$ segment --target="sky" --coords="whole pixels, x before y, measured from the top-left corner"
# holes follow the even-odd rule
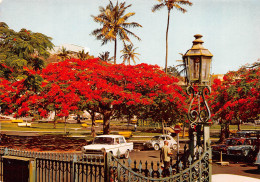
[[[175,61],[181,59],[180,53],[184,53],[192,47],[192,42],[195,34],[202,34],[203,45],[213,54],[212,71],[213,74],[224,74],[229,71],[237,70],[241,66],[246,64],[256,62],[260,57],[260,0],[190,0],[194,6],[182,6],[188,11],[184,14],[176,9],[172,10],[170,19],[169,36],[169,45],[168,66],[177,65],[181,63]],[[39,32],[53,38],[52,42],[57,46],[64,44],[73,44],[89,48],[91,55],[97,56],[101,53],[108,50],[113,57],[114,51],[114,42],[108,42],[105,46],[101,46],[101,41],[97,40],[94,36],[90,35],[93,30],[101,27],[101,25],[93,21],[91,14],[95,16],[99,14],[99,6],[105,7],[109,2],[109,0],[0,0],[0,21],[6,23],[13,30],[18,31],[22,28],[28,29],[34,32]],[[137,13],[129,19],[129,22],[137,22],[142,25],[142,28],[128,28],[142,39],[140,42],[133,37],[130,37],[135,47],[139,48],[135,51],[140,54],[138,63],[156,64],[162,67],[165,65],[165,47],[167,15],[167,9],[165,8],[153,13],[150,9],[158,2],[155,0],[125,0],[127,5],[132,4],[128,11]],[[120,52],[123,48],[123,44],[119,43],[117,51],[117,63],[122,63],[121,53]],[[110,0],[115,3],[117,0]]]

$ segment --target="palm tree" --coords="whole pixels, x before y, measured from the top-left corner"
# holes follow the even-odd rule
[[[70,56],[71,52],[69,51],[64,47],[62,47],[59,54],[56,55],[60,58],[61,58],[62,62],[63,61],[67,59],[70,59]]]
[[[185,79],[185,83],[187,83],[187,76],[186,78],[187,74],[187,69],[183,56],[185,55],[181,53],[178,53],[182,56],[182,60],[176,60],[177,62],[181,62],[181,64],[177,65],[176,68],[178,67],[182,67],[180,71],[178,72],[178,76],[184,75],[183,76]]]
[[[134,48],[132,44],[128,45],[124,44],[124,49],[122,50],[121,51],[123,55],[122,54],[121,59],[123,56],[123,63],[125,63],[127,61],[130,66],[130,64],[131,58],[134,63],[135,64],[136,64],[135,59],[136,57],[139,61],[139,58],[136,56],[141,54],[137,53],[135,53],[135,51],[137,48],[138,47]]]
[[[98,16],[92,16],[94,19],[94,21],[103,25],[102,28],[95,29],[92,33],[92,35],[96,36],[97,40],[101,40],[102,41],[102,45],[106,44],[109,41],[114,41],[115,45],[114,46],[114,64],[116,64],[116,58],[117,42],[117,38],[118,36],[120,40],[125,41],[131,42],[130,37],[129,39],[128,35],[132,35],[133,36],[139,40],[141,40],[139,37],[132,32],[127,29],[127,28],[132,27],[142,27],[141,25],[135,22],[127,22],[128,19],[135,14],[134,12],[130,12],[126,14],[125,13],[126,9],[130,7],[132,5],[129,5],[125,6],[125,2],[118,4],[118,1],[115,6],[111,1],[110,1],[106,8],[102,7],[99,7],[100,13]]]
[[[154,12],[163,8],[163,7],[167,7],[168,11],[168,16],[166,32],[166,52],[165,67],[165,71],[167,74],[167,68],[168,52],[168,33],[169,27],[170,13],[173,8],[175,8],[180,11],[184,13],[188,11],[180,6],[181,5],[187,5],[191,6],[193,4],[188,0],[158,0],[160,3],[153,6],[152,11],[153,12]]]
[[[81,60],[83,61],[88,59],[92,59],[95,57],[90,55],[89,56],[89,52],[85,52],[83,49],[81,52],[80,50],[77,54],[77,57]]]
[[[113,58],[114,57],[109,57],[110,52],[106,51],[107,52],[100,53],[99,56],[100,60],[107,62],[110,62]]]

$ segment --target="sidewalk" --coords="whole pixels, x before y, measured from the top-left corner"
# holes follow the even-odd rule
[[[214,174],[216,175],[212,175],[212,182],[260,182],[260,179],[248,177],[244,176],[229,174]],[[259,177],[260,178],[260,174]]]

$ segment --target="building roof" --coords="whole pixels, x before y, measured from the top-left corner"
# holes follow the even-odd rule
[[[63,48],[64,48],[68,51],[71,51],[76,53],[77,52],[84,50],[85,52],[89,52],[90,50],[89,48],[85,47],[72,44],[61,44],[63,45],[53,47],[53,50],[50,51],[51,54],[55,54],[59,53],[62,49]]]

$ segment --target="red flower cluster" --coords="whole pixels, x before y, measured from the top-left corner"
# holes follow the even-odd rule
[[[260,112],[260,107],[259,103],[260,97],[259,93],[260,89],[259,80],[260,74],[260,70],[259,66],[249,69],[242,68],[237,71],[230,72],[225,75],[223,81],[218,80],[214,80],[212,87],[213,92],[211,96],[211,102],[215,120],[220,118],[224,121],[229,122],[233,120],[240,121],[238,120],[245,121],[248,119],[257,117]]]

